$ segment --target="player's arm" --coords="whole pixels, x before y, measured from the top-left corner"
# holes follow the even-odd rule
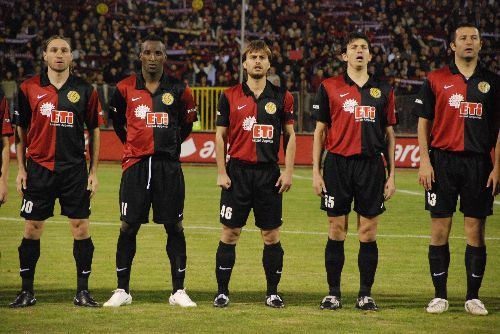
[[[434,118],[435,96],[429,80],[425,80],[415,101],[413,114],[418,117],[418,127],[417,131],[418,135],[418,140],[420,152],[420,165],[418,174],[419,176],[419,184],[423,186],[425,190],[430,190],[435,179],[434,171],[430,161],[429,153],[429,149],[431,137],[431,123]]]
[[[326,189],[324,181],[322,176],[321,169],[321,157],[323,152],[327,129],[327,124],[317,121],[314,133],[313,142],[313,188],[316,194],[321,197],[322,193],[326,193]]]
[[[225,189],[229,189],[231,185],[231,181],[226,171],[226,161],[228,137],[228,133],[230,108],[228,100],[224,93],[222,93],[219,99],[217,110],[216,131],[215,146],[217,169],[217,185]]]
[[[494,196],[500,193],[500,133],[499,131],[498,135],[494,153],[494,166],[492,171],[491,172],[487,181],[487,187],[492,187],[492,192],[493,196]]]
[[[31,108],[24,91],[24,86],[22,83],[17,95],[18,101],[18,110],[15,114],[15,118],[14,120],[16,125],[15,130],[15,140],[16,154],[18,165],[18,174],[16,178],[16,188],[19,194],[23,195],[23,189],[26,189],[27,184],[26,183],[27,178],[26,163],[27,135],[28,128],[31,122]]]
[[[19,194],[22,195],[24,189],[26,189],[27,172],[26,169],[26,141],[27,143],[26,129],[22,128],[23,127],[17,125],[15,135],[16,150],[16,154],[18,165],[18,174],[16,180],[16,188]]]
[[[0,204],[5,203],[7,199],[8,187],[9,162],[10,161],[9,150],[9,141],[7,136],[1,136],[2,145],[2,149],[1,153],[2,157],[1,171],[0,182]]]
[[[126,143],[127,133],[126,107],[126,101],[120,90],[118,85],[111,99],[109,106],[109,114],[113,121],[113,127],[116,134],[122,143],[124,144]]]
[[[394,194],[396,189],[395,184],[395,135],[394,131],[393,126],[386,126],[386,136],[387,152],[388,156],[386,158],[386,162],[388,166],[388,177],[385,184],[384,192],[384,196],[385,200],[389,200]]]
[[[181,143],[185,141],[188,138],[192,131],[193,126],[193,122],[197,121],[197,110],[195,102],[190,87],[186,85],[184,92],[181,99],[184,106],[184,116],[180,123],[180,133]]]
[[[283,121],[284,125],[283,130],[283,143],[285,145],[285,171],[281,174],[274,186],[279,187],[279,193],[281,193],[289,191],[292,185],[293,172],[296,150],[296,138],[294,130],[294,120],[293,116],[294,104],[293,96],[286,90],[284,101],[284,114]]]
[[[100,150],[100,131],[99,126],[104,124],[100,102],[96,90],[94,89],[89,99],[87,110],[87,116],[86,123],[89,135],[89,154],[90,158],[87,190],[90,190],[90,199],[94,196],[98,188],[98,183],[97,172]]]
[[[316,121],[316,125],[313,140],[313,180],[312,185],[316,195],[320,196],[327,191],[321,171],[321,159],[324,148],[328,127],[331,121],[329,102],[329,98],[327,93],[325,87],[321,84],[316,95],[313,107],[313,116]]]

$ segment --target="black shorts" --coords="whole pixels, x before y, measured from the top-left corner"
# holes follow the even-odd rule
[[[323,176],[327,192],[322,195],[321,204],[321,209],[327,211],[328,217],[333,217],[347,215],[351,210],[351,204],[354,198],[354,211],[365,217],[372,217],[377,216],[385,211],[384,200],[384,189],[386,177],[383,159],[381,155],[370,157],[351,156],[347,157],[328,152],[325,159],[323,171]]]
[[[164,157],[151,156],[143,159],[137,163],[131,166],[123,172],[121,181],[119,199],[121,214],[120,219],[125,222],[132,225],[148,223],[149,212],[151,207],[153,208],[153,222],[160,224],[171,224],[183,221],[183,215],[185,192],[184,178],[180,162],[171,160]]]
[[[493,214],[493,199],[491,187],[486,187],[487,181],[493,167],[491,157],[487,154],[477,154],[452,152],[432,149],[430,153],[431,163],[433,167],[435,176],[435,180],[430,191],[426,191],[426,200],[425,209],[431,212],[431,216],[436,218],[451,217],[456,210],[457,199],[460,194],[460,210],[465,216],[469,217],[482,218]]]
[[[90,215],[90,191],[87,190],[88,178],[87,166],[85,161],[77,165],[64,170],[55,172],[48,169],[29,159],[27,160],[27,187],[23,192],[23,197],[21,209],[21,216],[29,220],[33,220],[42,221],[53,216],[55,200],[58,197],[61,208],[61,214],[66,216],[71,219],[87,219]]]
[[[253,208],[256,226],[264,230],[269,230],[277,228],[282,225],[282,194],[279,193],[279,187],[274,186],[280,176],[280,170],[277,164],[258,165],[249,164],[236,160],[230,160],[227,165],[227,171],[228,175],[231,180],[231,186],[228,190],[222,189],[221,193],[220,208],[220,222],[226,226],[234,228],[243,227],[246,223],[250,210]]]

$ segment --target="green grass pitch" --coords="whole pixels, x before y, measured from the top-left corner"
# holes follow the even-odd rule
[[[251,215],[237,247],[237,259],[230,286],[231,305],[226,309],[216,309],[211,306],[216,289],[214,268],[216,250],[220,234],[219,213],[219,189],[215,186],[216,172],[214,166],[183,166],[186,182],[185,225],[188,253],[186,289],[199,307],[192,309],[183,309],[167,304],[171,286],[168,262],[165,251],[166,235],[161,227],[151,223],[141,228],[131,280],[132,305],[115,309],[81,309],[72,305],[76,284],[75,266],[72,254],[72,237],[65,217],[57,214],[47,222],[41,245],[41,256],[36,270],[35,289],[38,305],[27,309],[13,310],[7,308],[20,286],[17,248],[20,242],[24,225],[18,215],[21,199],[15,192],[14,180],[17,172],[12,161],[9,200],[0,210],[0,333],[115,333],[119,332],[146,333],[365,333],[497,333],[500,317],[500,200],[496,198],[495,215],[489,218],[487,225],[488,264],[480,295],[491,314],[485,317],[475,317],[465,313],[463,306],[466,289],[464,259],[463,218],[457,213],[450,240],[451,260],[448,286],[450,309],[446,314],[427,315],[423,308],[434,295],[427,262],[429,215],[423,210],[424,198],[418,184],[415,170],[398,170],[396,176],[398,192],[388,203],[379,226],[379,265],[372,293],[380,308],[377,313],[364,313],[354,308],[359,282],[357,263],[358,246],[354,214],[351,218],[350,234],[346,242],[346,260],[342,277],[343,309],[335,312],[319,310],[319,303],[327,292],[326,276],[324,268],[324,249],[327,238],[327,216],[319,210],[319,200],[312,192],[310,168],[296,168],[292,190],[284,196],[282,243],[285,251],[284,268],[280,289],[286,304],[286,309],[271,309],[264,306],[265,278],[261,263],[262,242]],[[102,164],[99,170],[100,188],[92,203],[91,232],[95,247],[90,289],[96,299],[101,303],[107,300],[116,286],[115,267],[115,254],[119,225],[118,189],[121,172],[118,164]]]

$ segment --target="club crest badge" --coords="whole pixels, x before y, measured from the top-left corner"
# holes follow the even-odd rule
[[[375,98],[380,98],[381,96],[381,90],[377,88],[371,88],[370,91],[370,95]]]
[[[68,92],[67,97],[69,101],[73,103],[77,103],[80,99],[80,94],[79,96],[78,92],[71,90],[73,91]]]
[[[275,114],[277,109],[276,104],[272,102],[268,102],[265,106],[265,111],[269,114]]]
[[[490,89],[490,84],[487,82],[485,81],[483,81],[479,83],[478,86],[479,91],[483,93],[487,93]]]
[[[174,101],[174,97],[169,93],[164,93],[162,96],[162,101],[165,105],[169,106],[170,104],[171,106]]]

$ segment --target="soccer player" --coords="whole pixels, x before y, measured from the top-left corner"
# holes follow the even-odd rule
[[[116,307],[130,304],[132,300],[129,287],[131,269],[136,250],[136,236],[142,224],[148,223],[148,217],[151,205],[153,209],[153,221],[158,224],[162,224],[168,236],[166,250],[170,262],[173,289],[169,299],[170,304],[185,307],[192,307],[196,306],[184,290],[184,281],[186,269],[186,242],[182,224],[185,192],[184,179],[179,159],[182,142],[188,137],[192,129],[192,123],[197,120],[196,106],[190,89],[187,85],[164,73],[163,66],[167,59],[165,46],[160,37],[151,35],[145,38],[141,45],[140,58],[142,66],[141,72],[130,76],[119,82],[110,104],[110,114],[114,121],[115,132],[124,145],[123,168],[119,197],[122,221],[117,245],[116,260],[116,267],[118,286],[114,293],[104,306]]]
[[[500,140],[498,133],[500,114],[499,76],[482,67],[479,62],[479,52],[481,48],[480,33],[474,25],[462,24],[452,31],[450,47],[454,53],[454,61],[448,65],[429,74],[421,89],[418,97],[415,101],[415,113],[418,117],[418,137],[421,157],[419,172],[419,182],[425,190],[426,210],[430,211],[431,219],[431,238],[428,254],[431,276],[435,290],[435,296],[425,310],[430,313],[442,313],[448,309],[447,292],[447,281],[450,256],[448,241],[458,195],[460,195],[460,210],[464,215],[466,241],[465,260],[467,283],[465,310],[473,315],[486,315],[488,312],[478,296],[486,264],[485,225],[487,216],[492,215],[493,199],[500,189],[498,184],[500,177]],[[493,166],[489,153],[495,145],[495,162]]]
[[[48,66],[46,71],[23,82],[18,93],[19,109],[16,114],[18,174],[16,181],[17,189],[22,196],[21,216],[25,218],[25,228],[22,241],[19,247],[20,273],[22,280],[22,290],[10,306],[15,308],[35,305],[36,301],[33,288],[36,263],[40,255],[40,239],[45,226],[44,221],[53,215],[55,199],[59,198],[61,214],[67,216],[74,239],[73,250],[77,273],[77,292],[73,303],[78,306],[95,307],[99,306],[88,292],[88,280],[91,270],[94,247],[89,231],[90,200],[98,188],[97,169],[99,156],[100,138],[99,126],[103,122],[97,93],[90,84],[70,73],[70,65],[72,61],[71,45],[61,36],[52,36],[43,45],[43,58]],[[89,132],[90,164],[88,173],[85,155],[84,125]]]
[[[12,128],[10,120],[8,105],[4,92],[0,88],[0,115],[1,119],[0,134],[0,206],[7,201],[8,187],[8,183],[9,163],[10,159],[9,146],[9,141],[8,137],[13,134]]]
[[[232,87],[224,91],[219,101],[216,134],[216,159],[218,171],[217,185],[221,187],[220,218],[222,225],[222,232],[216,255],[216,274],[218,289],[214,302],[214,307],[226,307],[229,303],[229,281],[235,262],[235,248],[250,211],[253,207],[256,226],[260,228],[264,244],[262,260],[267,282],[267,296],[265,302],[267,306],[278,308],[284,307],[283,300],[277,291],[282,272],[284,254],[280,241],[280,227],[282,223],[282,193],[289,190],[291,186],[295,154],[295,135],[293,127],[293,97],[289,92],[274,85],[265,79],[270,66],[271,52],[263,40],[256,40],[248,44],[242,56],[247,78],[246,82]],[[282,130],[285,150],[285,169],[282,174],[277,163]],[[226,153],[230,155],[230,159],[226,165]],[[227,143],[230,149],[226,152]]]
[[[395,172],[394,161],[395,139],[393,127],[396,123],[394,91],[387,83],[382,83],[369,76],[367,66],[371,58],[371,46],[366,36],[359,33],[353,33],[348,35],[344,43],[342,58],[347,64],[346,74],[324,80],[320,85],[313,108],[316,124],[313,145],[313,187],[316,194],[321,197],[321,209],[327,211],[329,226],[328,239],[325,250],[325,264],[330,294],[321,301],[320,309],[335,310],[342,308],[340,283],[344,260],[344,244],[348,228],[348,215],[351,210],[351,204],[354,198],[354,209],[357,213],[357,224],[359,243],[358,264],[360,275],[360,287],[355,307],[362,310],[376,311],[378,308],[371,294],[378,262],[378,251],[376,239],[379,217],[385,210],[384,201],[390,199],[395,191]],[[320,170],[322,149],[327,149],[322,175]],[[383,151],[388,167],[388,175],[387,179],[384,166]]]

